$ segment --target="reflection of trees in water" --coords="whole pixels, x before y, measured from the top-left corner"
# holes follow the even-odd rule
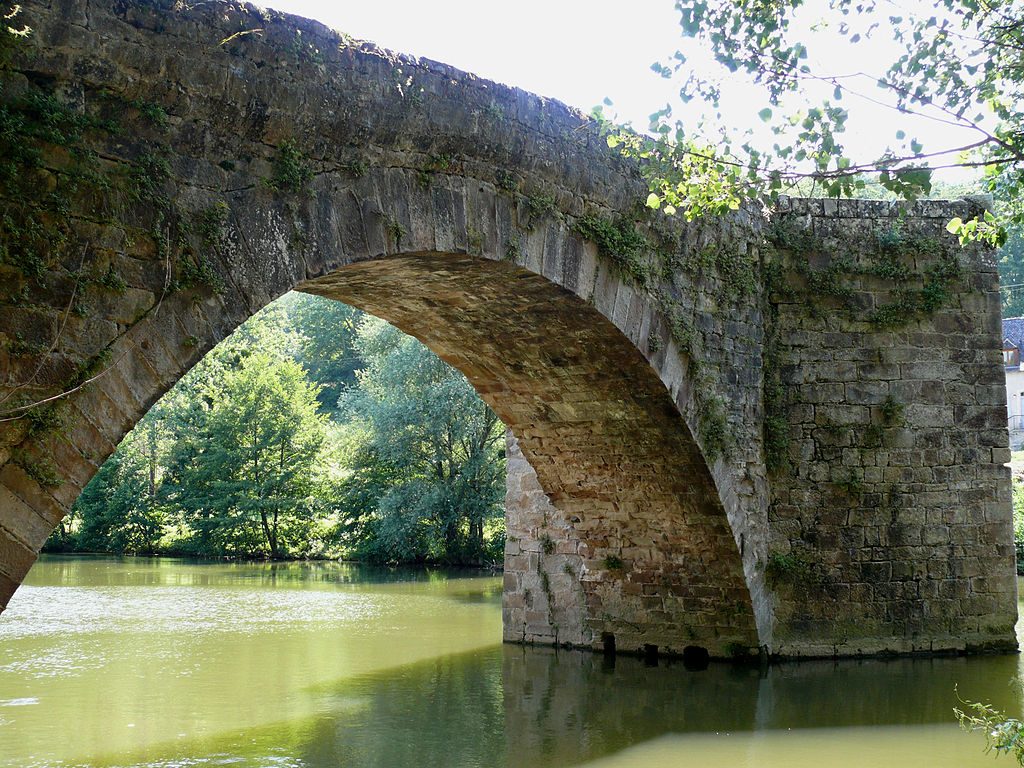
[[[378,566],[360,563],[331,561],[251,561],[193,560],[168,557],[64,555],[44,555],[40,558],[47,568],[34,571],[25,583],[35,586],[219,586],[234,584],[257,587],[292,585],[306,587],[312,583],[361,585],[427,583],[432,584],[450,584],[458,590],[468,577],[490,578],[485,586],[468,588],[467,594],[479,597],[466,602],[484,602],[498,599],[501,589],[500,574],[480,569],[413,566]]]
[[[714,665],[702,672],[689,672],[679,663],[648,666],[640,659],[620,657],[610,666],[602,656],[581,652],[506,646],[414,664],[347,683],[331,692],[325,702],[329,710],[302,735],[301,758],[312,768],[343,765],[378,766],[413,765],[502,765],[514,768],[581,763],[669,733],[740,731],[771,729],[938,723],[951,723],[957,684],[963,697],[986,699],[1011,712],[1020,711],[1020,693],[1008,682],[1017,676],[1017,657],[883,661],[809,662],[759,669]]]
[[[306,742],[295,752],[309,768],[334,768],[338,766],[365,766],[369,768],[392,768],[396,766],[502,766],[506,750],[502,687],[501,648],[484,651],[443,657],[360,678],[335,689],[324,702],[337,707],[312,724]]]

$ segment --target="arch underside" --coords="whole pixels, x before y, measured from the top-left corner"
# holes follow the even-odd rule
[[[414,336],[463,373],[514,434],[551,505],[551,516],[530,530],[531,536],[558,540],[558,550],[529,541],[528,568],[547,571],[545,597],[527,595],[528,608],[543,609],[551,622],[551,608],[574,609],[578,626],[564,627],[557,641],[597,647],[608,634],[616,637],[620,650],[654,645],[667,652],[681,652],[687,645],[700,645],[720,654],[758,645],[748,590],[734,536],[701,453],[661,379],[631,342],[594,307],[543,277],[509,263],[475,257],[427,252],[360,262],[298,285],[296,289],[345,302],[381,317]]]

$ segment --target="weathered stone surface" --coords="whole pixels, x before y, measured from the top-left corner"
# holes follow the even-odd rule
[[[753,210],[712,222],[690,224],[635,216],[645,188],[637,170],[614,155],[585,119],[561,105],[430,62],[350,41],[315,23],[238,4],[69,2],[24,4],[35,53],[15,58],[26,83],[44,83],[78,110],[125,123],[117,136],[89,136],[106,169],[135,185],[153,156],[166,161],[167,178],[148,179],[160,193],[145,203],[116,188],[98,211],[80,199],[70,225],[77,246],[39,282],[17,278],[21,295],[0,305],[0,396],[45,399],[73,380],[53,420],[0,422],[0,463],[61,481],[45,488],[8,469],[0,477],[11,506],[0,513],[0,607],[27,570],[46,530],[143,412],[216,342],[272,299],[293,288],[346,301],[390,320],[459,368],[511,429],[504,636],[510,640],[601,647],[612,637],[618,650],[676,652],[697,644],[720,656],[758,648],[794,655],[1012,646],[1015,605],[1004,411],[999,384],[998,300],[994,269],[983,253],[963,253],[964,276],[943,308],[890,331],[842,318],[827,296],[818,314],[764,288],[770,273],[799,290],[808,274],[762,238],[766,222]],[[809,226],[826,244],[806,257],[810,269],[826,269],[891,222],[898,211],[881,202],[786,200],[781,213]],[[768,478],[763,435],[766,364],[775,365],[783,386],[791,472]],[[578,234],[583,215],[633,223],[650,245],[636,263],[620,264]],[[892,286],[871,273],[853,276],[849,301],[867,312],[889,300]],[[940,237],[950,206],[916,203],[903,217],[907,229]],[[774,561],[797,552],[812,580],[802,585],[767,579]],[[294,148],[295,185],[279,180],[283,146]],[[75,288],[82,264],[94,275],[113,274],[116,279]],[[879,422],[890,397],[902,405],[901,423]],[[143,101],[166,112],[165,126],[146,121]],[[59,175],[67,160],[46,153],[47,174]],[[908,258],[912,269],[927,270],[927,253]],[[68,313],[79,290],[86,312]]]
[[[1005,388],[987,383],[1000,375],[992,352],[1000,339],[997,271],[989,254],[959,248],[944,237],[943,222],[966,213],[962,205],[937,202],[914,203],[912,221],[900,206],[881,206],[871,201],[841,201],[841,220],[820,211],[809,201],[792,201],[802,231],[814,236],[810,254],[781,248],[774,261],[794,286],[807,283],[806,260],[822,271],[841,257],[847,262],[837,280],[850,289],[849,304],[868,310],[814,312],[805,298],[776,291],[774,329],[788,425],[790,467],[772,476],[769,557],[782,564],[799,560],[799,567],[775,573],[774,651],[784,655],[856,655],[885,651],[922,652],[1012,648],[1015,620],[1011,518],[1006,507],[1010,481],[1006,449]],[[900,240],[910,243],[897,258],[915,262],[906,289],[919,291],[943,259],[955,259],[962,273],[946,285],[944,301],[931,313],[909,310],[889,327],[871,321],[871,312],[900,299],[891,282],[871,274],[886,253],[899,252]],[[995,581],[972,579],[980,573],[993,574]],[[882,240],[893,243],[889,251],[878,249]]]
[[[741,562],[729,523],[703,460],[662,381],[634,345],[602,314],[546,279],[511,264],[440,254],[420,254],[362,262],[299,285],[300,289],[344,301],[385,318],[422,341],[464,374],[517,437],[532,469],[511,439],[508,503],[512,520],[508,573],[520,575],[507,607],[516,609],[506,628],[506,638],[599,647],[605,634],[615,635],[619,648],[637,650],[648,644],[678,654],[690,643],[725,653],[727,647],[757,647],[757,637]]]

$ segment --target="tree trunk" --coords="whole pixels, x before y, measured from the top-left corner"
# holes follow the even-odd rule
[[[148,434],[148,453],[149,487],[148,487],[150,503],[152,503],[156,496],[156,477],[158,468],[157,457],[157,433],[155,420],[151,420],[149,425]]]
[[[475,516],[470,520],[469,539],[470,546],[475,553],[482,553],[484,548],[483,525],[483,518]]]
[[[260,515],[263,532],[268,544],[270,557],[273,559],[278,559],[276,528],[276,519],[273,529],[272,529],[265,510],[261,510]]]

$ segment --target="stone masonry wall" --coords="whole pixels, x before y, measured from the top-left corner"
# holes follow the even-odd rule
[[[863,653],[1015,649],[1016,592],[1010,490],[997,271],[990,253],[960,248],[943,227],[952,217],[972,214],[966,204],[921,202],[907,207],[872,201],[793,201],[784,203],[775,223],[770,338],[766,358],[768,414],[785,420],[774,463],[767,578],[775,594],[774,653],[785,655],[846,655]]]
[[[580,578],[587,578],[584,556],[580,553],[581,543],[561,511],[551,503],[511,432],[506,432],[507,475],[506,516],[507,537],[504,563],[503,636],[506,641],[556,645],[593,646],[594,639],[591,627],[586,624],[585,601]]]
[[[543,278],[510,263],[446,254],[421,254],[363,262],[300,284],[300,289],[339,299],[385,318],[417,337],[460,370],[515,435],[524,458],[532,467],[525,494],[511,494],[509,518],[516,518],[516,504],[550,500],[546,510],[527,516],[520,563],[529,568],[521,585],[536,640],[601,647],[609,635],[620,649],[636,652],[655,645],[661,653],[680,653],[688,645],[700,645],[721,656],[733,649],[755,650],[759,640],[735,536],[692,439],[682,430],[677,408],[643,356],[602,313],[619,305],[597,296],[593,308]],[[586,260],[570,265],[571,274],[589,272]],[[632,334],[643,325],[639,315],[625,324]],[[588,280],[583,275],[566,279],[578,285]],[[758,394],[741,390],[738,401]],[[560,614],[584,606],[572,618]]]

